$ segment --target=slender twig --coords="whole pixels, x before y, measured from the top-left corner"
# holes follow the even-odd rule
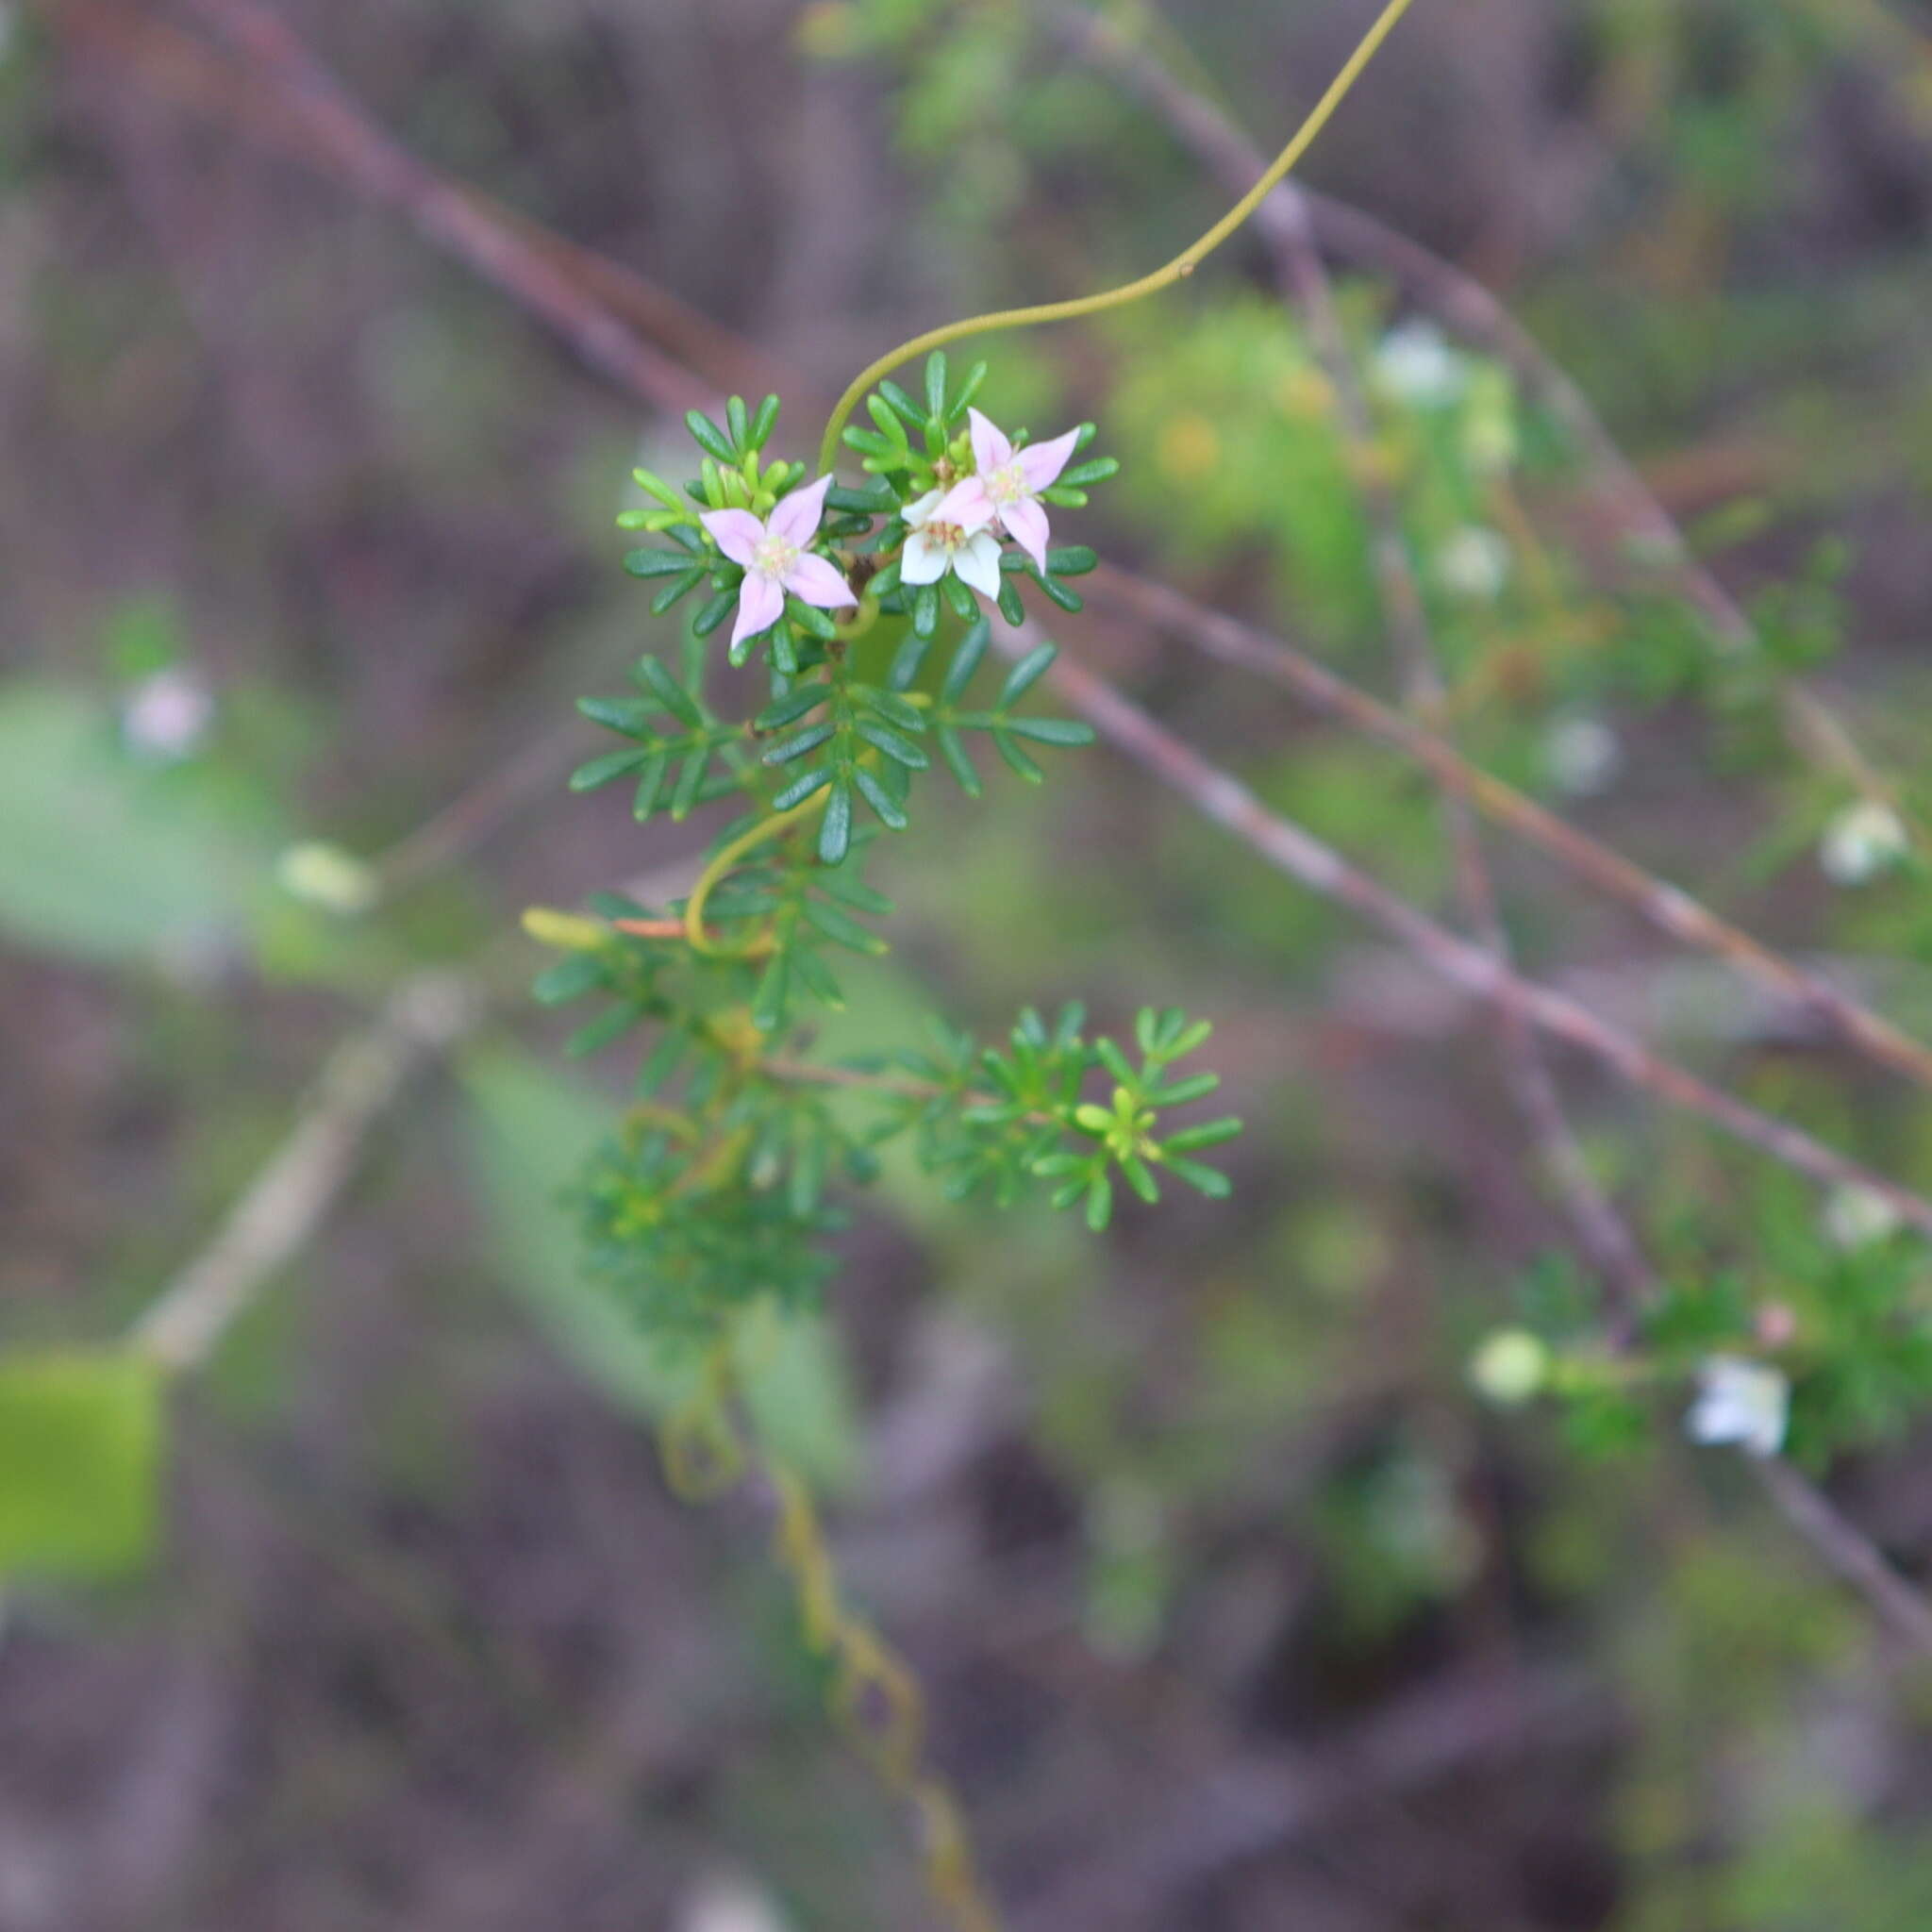
[[[1090,669],[1062,656],[1049,675],[1071,703],[1114,743],[1276,869],[1355,913],[1448,982],[1486,1004],[1514,1001],[1537,1028],[1583,1051],[1630,1083],[1693,1113],[1825,1187],[1868,1187],[1912,1226],[1932,1235],[1932,1202],[1823,1142],[1794,1124],[1762,1112],[1655,1052],[1561,992],[1521,976],[1421,911],[1294,823],[1269,810],[1250,791],[1163,726]],[[1017,659],[1041,641],[1031,625],[993,632],[999,649]]]
[[[344,1041],[326,1062],[291,1134],[258,1175],[209,1242],[134,1324],[130,1344],[176,1374],[201,1366],[268,1282],[306,1245],[350,1177],[367,1134],[423,1059],[447,1048],[475,1023],[477,997],[463,982],[442,974],[425,974],[405,983],[372,1024]]]
[[[1257,231],[1272,252],[1286,298],[1299,310],[1315,355],[1326,376],[1371,530],[1371,551],[1383,615],[1394,641],[1410,717],[1445,734],[1450,717],[1449,693],[1397,500],[1375,458],[1374,420],[1301,196],[1278,191],[1265,197],[1255,213]],[[1639,1244],[1591,1168],[1573,1127],[1537,1035],[1512,1005],[1504,1001],[1497,1010],[1497,1033],[1507,1084],[1537,1157],[1579,1244],[1616,1307],[1620,1324],[1627,1330],[1653,1283]],[[1441,785],[1440,795],[1463,914],[1472,931],[1500,962],[1508,966],[1514,955],[1471,802],[1455,786]],[[1231,164],[1222,171],[1229,191],[1255,172]],[[1203,158],[1213,163],[1220,149],[1202,147]],[[1142,57],[1138,63],[1159,75],[1156,64]]]
[[[675,413],[708,401],[716,388],[688,364],[719,371],[719,383],[764,375],[756,356],[631,272],[566,241],[425,164],[370,120],[284,25],[249,0],[197,0],[199,10],[230,36],[236,57],[116,0],[40,0],[57,27],[137,67],[147,83],[341,180],[373,204],[400,212],[428,241],[455,257],[555,330],[586,363],[649,406]]]
[[[1388,275],[1454,331],[1504,361],[1563,428],[1594,475],[1599,490],[1636,553],[1671,578],[1704,618],[1720,646],[1733,650],[1761,648],[1757,626],[1729,591],[1695,555],[1674,520],[1611,436],[1585,394],[1498,299],[1471,275],[1372,215],[1291,179],[1275,190],[1275,198],[1291,204],[1324,248]],[[1055,6],[1050,9],[1056,34],[1079,58],[1116,71],[1229,184],[1256,179],[1264,157],[1209,104],[1179,84],[1113,23],[1077,7]],[[1790,734],[1797,748],[1833,767],[1858,791],[1903,812],[1898,791],[1874,769],[1837,713],[1802,681],[1787,678],[1778,687]]]
[[[1105,565],[1090,579],[1097,601],[1168,632],[1217,659],[1267,677],[1318,709],[1401,750],[1429,770],[1438,782],[1462,792],[1487,816],[1517,832],[1564,866],[1682,943],[1720,958],[1774,996],[1821,1023],[1847,1047],[1924,1088],[1932,1089],[1932,1050],[1828,981],[1793,962],[1715,913],[1681,889],[1648,873],[1505,782],[1471,764],[1445,740],[1352,685],[1287,642],[1172,590]]]
[[[1840,1511],[1817,1486],[1785,1461],[1771,1457],[1754,1463],[1765,1490],[1791,1525],[1813,1547],[1842,1581],[1867,1598],[1894,1631],[1921,1650],[1932,1653],[1932,1603],[1897,1572],[1874,1541]]]

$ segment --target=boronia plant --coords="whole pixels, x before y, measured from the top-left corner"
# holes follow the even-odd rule
[[[579,708],[623,742],[575,772],[574,791],[630,784],[638,821],[735,801],[689,894],[664,907],[604,892],[585,914],[533,908],[525,930],[563,956],[536,981],[541,1003],[600,1002],[571,1047],[585,1054],[637,1041],[636,1097],[618,1134],[595,1153],[575,1190],[591,1269],[653,1337],[696,1362],[698,1395],[663,1433],[670,1479],[694,1499],[737,1482],[759,1454],[740,1421],[734,1373],[740,1325],[756,1307],[807,1302],[830,1274],[841,1189],[873,1179],[881,1144],[902,1139],[950,1196],[1006,1204],[1035,1193],[1105,1229],[1122,1187],[1152,1205],[1169,1177],[1219,1199],[1230,1183],[1198,1157],[1240,1133],[1241,1122],[1202,1112],[1219,1076],[1185,1070],[1212,1030],[1178,1008],[1141,1009],[1127,1041],[1089,1034],[1083,1008],[1022,1013],[1005,1043],[983,1046],[935,1018],[926,1043],[884,1041],[857,1058],[814,1057],[813,1019],[843,1002],[834,958],[885,950],[876,924],[893,908],[863,874],[879,831],[907,832],[919,783],[938,761],[969,798],[982,796],[981,747],[1027,784],[1046,776],[1039,755],[1089,744],[1092,728],[1037,709],[1036,690],[1058,652],[1041,641],[999,675],[986,664],[992,625],[1025,625],[1030,603],[1074,612],[1093,551],[1054,542],[1053,520],[1118,471],[1088,423],[1043,439],[1003,428],[977,406],[990,369],[976,361],[956,384],[945,346],[958,338],[1091,314],[1170,288],[1237,230],[1307,149],[1411,2],[1392,0],[1309,117],[1254,189],[1191,247],[1154,274],[1103,294],[969,319],[906,342],[855,377],[827,422],[814,465],[771,454],[781,399],[728,399],[722,422],[690,411],[697,474],[684,480],[634,472],[650,503],[619,520],[653,540],[625,558],[658,618],[687,608],[687,635],[674,658],[648,652],[634,666],[635,695],[583,698]],[[809,1496],[794,1473],[763,1464],[808,1641],[830,1664],[830,1698],[861,1750],[920,1816],[930,1888],[959,1926],[996,1924],[974,1872],[958,1807],[924,1764],[918,1687],[882,1641],[843,1606]],[[720,636],[727,663],[761,675],[763,702],[749,715],[722,716],[710,695]],[[901,388],[891,372],[924,357],[922,393]],[[841,481],[836,465],[849,450],[864,480]]]

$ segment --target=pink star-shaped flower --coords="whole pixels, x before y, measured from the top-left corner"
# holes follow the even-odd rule
[[[829,475],[778,501],[766,521],[742,508],[702,513],[700,520],[725,557],[745,570],[731,642],[734,653],[741,642],[770,628],[783,613],[787,592],[816,608],[829,609],[855,606],[858,600],[834,564],[808,550],[822,520],[825,494],[833,480]]]
[[[1038,497],[1058,478],[1073,454],[1079,431],[1070,431],[1047,442],[1015,450],[1009,439],[975,408],[969,411],[976,474],[954,486],[932,515],[941,523],[972,529],[991,518],[1008,533],[1041,570],[1044,569],[1050,524]]]

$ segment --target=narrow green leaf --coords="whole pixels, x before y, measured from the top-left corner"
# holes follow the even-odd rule
[[[828,692],[824,684],[814,680],[774,699],[755,719],[754,729],[760,732],[770,732],[783,729],[825,702]]]
[[[835,907],[808,898],[804,903],[804,913],[808,922],[829,940],[852,951],[871,957],[883,956],[889,949],[887,941]]]
[[[998,600],[998,608],[1008,625],[1017,627],[1024,622],[1024,608],[1014,575],[1003,576]]]
[[[781,951],[773,957],[760,976],[752,1003],[752,1019],[758,1030],[769,1033],[776,1029],[782,1022],[786,1008],[790,974],[787,955]]]
[[[984,787],[958,734],[950,724],[941,724],[937,728],[936,737],[941,755],[956,781],[966,795],[976,800],[983,795]]]
[[[1176,1152],[1191,1152],[1233,1140],[1243,1131],[1243,1123],[1236,1118],[1229,1117],[1185,1127],[1166,1139],[1162,1143],[1163,1152],[1171,1156]]]
[[[654,615],[662,616],[702,581],[708,574],[704,563],[695,563],[688,566],[683,575],[669,582],[653,596],[650,608]]]
[[[698,789],[705,775],[709,760],[709,749],[701,747],[689,755],[680,770],[673,793],[670,808],[673,821],[682,823],[697,802]]]
[[[605,960],[595,952],[572,955],[556,962],[538,974],[532,985],[531,995],[536,1004],[547,1007],[567,1004],[603,982],[606,971]]]
[[[773,800],[774,812],[788,810],[802,803],[831,781],[831,772],[826,766],[818,766],[797,777]]]
[[[645,701],[588,696],[577,699],[577,708],[581,714],[607,728],[636,739],[654,740],[656,735],[650,721],[657,707]]]
[[[1043,718],[1021,717],[1006,721],[1007,729],[1018,737],[1037,742],[1063,748],[1074,748],[1091,744],[1096,737],[1093,727],[1082,721]]]
[[[1218,1171],[1187,1159],[1172,1158],[1167,1163],[1171,1171],[1209,1198],[1218,1200],[1226,1199],[1233,1192],[1232,1184],[1226,1176]]]
[[[924,390],[928,413],[932,418],[943,420],[946,414],[946,399],[948,362],[943,350],[935,350],[928,357],[924,369]]]
[[[767,750],[763,755],[762,763],[773,766],[782,765],[811,752],[835,736],[837,728],[830,721],[820,721]]]
[[[763,398],[755,413],[745,441],[748,448],[762,449],[777,422],[781,406],[779,396],[769,394]]]
[[[695,728],[702,726],[705,721],[702,709],[690,692],[683,687],[659,659],[652,656],[645,656],[640,659],[634,671],[638,680],[651,691],[666,711],[687,725]]]
[[[628,551],[623,560],[623,568],[630,575],[641,579],[682,575],[691,569],[691,557],[680,551],[671,551],[651,547],[643,547]]]
[[[1046,565],[1049,575],[1068,576],[1089,574],[1098,567],[1098,554],[1089,546],[1080,545],[1050,549],[1047,554]]]
[[[685,419],[687,426],[693,439],[708,457],[726,466],[734,465],[738,458],[730,441],[711,420],[702,412],[694,408],[688,412]]]
[[[632,808],[634,818],[640,823],[648,820],[658,806],[670,768],[670,753],[661,749],[652,755],[641,771]]]
[[[925,770],[929,764],[929,758],[922,747],[902,734],[877,723],[862,720],[855,727],[858,736],[891,759],[910,770]]]
[[[1044,774],[1041,769],[1021,747],[1004,727],[995,724],[991,734],[996,749],[1007,764],[1025,782],[1036,784],[1043,782]]]
[[[852,799],[850,787],[843,783],[835,783],[831,789],[829,800],[820,830],[818,849],[821,861],[827,866],[836,866],[843,862],[849,850],[852,826]]]
[[[856,684],[850,688],[850,695],[860,707],[873,712],[890,724],[916,735],[923,735],[926,728],[925,716],[920,708],[893,692],[871,685]]]
[[[976,620],[979,613],[979,608],[974,594],[957,574],[948,572],[941,580],[941,588],[956,616],[968,625]]]
[[[1096,1234],[1104,1231],[1110,1221],[1113,1204],[1112,1189],[1105,1174],[1095,1175],[1088,1186],[1086,1203],[1086,1220],[1088,1227]]]
[[[625,750],[606,755],[583,764],[573,772],[568,782],[570,791],[580,793],[596,789],[641,768],[652,755],[645,750]]]
[[[1179,1081],[1159,1083],[1149,1088],[1146,1098],[1156,1107],[1180,1107],[1215,1091],[1222,1083],[1219,1074],[1204,1073]]]
[[[634,1003],[625,1001],[614,1006],[572,1035],[565,1044],[565,1053],[572,1058],[586,1058],[611,1044],[631,1028],[641,1017],[641,1011]]]
[[[969,407],[975,399],[989,373],[990,364],[982,359],[972,367],[948,410],[948,421],[956,423],[966,415]]]
[[[911,620],[914,631],[923,638],[930,638],[936,633],[941,610],[940,593],[936,585],[919,586],[913,593],[911,608]]]
[[[1042,643],[1011,668],[995,701],[993,709],[1003,711],[1008,708],[1045,674],[1058,656],[1058,645]]]
[[[1058,480],[1060,484],[1078,487],[1105,480],[1119,473],[1120,462],[1112,458],[1099,458],[1065,469]]]
[[[739,601],[739,590],[732,588],[717,592],[702,608],[691,623],[692,633],[700,638],[708,637],[720,627],[727,616],[731,615]],[[741,661],[742,652],[736,660]]]
[[[908,632],[896,652],[888,675],[889,687],[895,691],[902,692],[910,689],[916,682],[934,640],[921,637],[916,633]]]
[[[894,831],[905,830],[908,822],[903,808],[885,790],[871,772],[862,767],[854,767],[852,775],[857,788],[884,823]]]
[[[733,453],[741,458],[747,447],[749,422],[746,405],[742,397],[735,394],[726,399],[726,425]]]
[[[974,675],[983,658],[990,640],[990,625],[982,618],[967,634],[956,651],[941,688],[940,697],[943,704],[951,705],[958,699]]]
[[[889,379],[880,381],[878,391],[891,408],[909,425],[923,430],[925,425],[925,413],[908,393],[897,384]]]

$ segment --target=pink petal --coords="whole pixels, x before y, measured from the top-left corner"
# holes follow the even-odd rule
[[[784,589],[809,605],[823,609],[855,606],[858,601],[841,575],[828,560],[813,555],[802,555],[784,579]]]
[[[766,525],[747,510],[732,508],[701,514],[700,521],[716,541],[723,553],[730,561],[750,568],[757,544],[766,536]]]
[[[822,519],[824,497],[834,479],[829,474],[806,488],[793,491],[779,502],[771,514],[770,526],[774,533],[800,548],[808,545],[817,531]]]
[[[1000,551],[998,544],[989,533],[979,532],[955,554],[952,566],[959,578],[971,588],[990,599],[997,599],[1001,586]]]
[[[937,582],[944,574],[949,560],[943,547],[922,532],[916,531],[909,535],[903,548],[901,559],[901,578],[907,585],[921,586]]]
[[[770,628],[783,612],[784,593],[776,582],[767,576],[747,574],[741,590],[738,614],[731,640],[733,650],[746,638],[754,637]]]
[[[1027,446],[1019,453],[1018,460],[1028,489],[1036,494],[1049,487],[1057,480],[1072,457],[1079,433],[1076,429],[1042,444]]]
[[[972,445],[977,469],[982,475],[1000,468],[1011,460],[1013,453],[1011,441],[974,407],[969,409]]]
[[[956,525],[969,532],[986,528],[994,521],[995,511],[981,477],[975,475],[964,479],[951,489],[926,518],[927,524],[936,521]]]
[[[1045,567],[1047,539],[1050,535],[1048,517],[1036,500],[1023,499],[1007,506],[1003,511],[1003,520],[1009,535],[1042,571]]]

